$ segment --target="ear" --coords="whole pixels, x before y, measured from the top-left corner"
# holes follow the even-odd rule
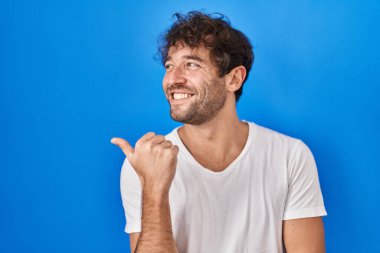
[[[234,68],[227,74],[226,75],[226,87],[228,91],[234,92],[239,89],[242,85],[245,79],[246,75],[246,70],[244,66],[238,66]]]

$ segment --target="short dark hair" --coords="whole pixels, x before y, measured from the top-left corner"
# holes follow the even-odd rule
[[[225,15],[218,13],[208,14],[198,11],[191,11],[186,14],[176,13],[172,16],[177,19],[169,28],[169,29],[160,36],[158,50],[163,65],[167,59],[169,48],[177,46],[177,43],[183,43],[191,48],[195,48],[203,46],[209,49],[211,61],[215,64],[218,69],[219,75],[221,77],[228,73],[234,68],[241,65],[245,67],[246,71],[246,77],[240,89],[235,92],[236,101],[238,101],[242,93],[243,85],[248,77],[254,58],[252,46],[248,38],[241,32],[231,27],[230,21]]]

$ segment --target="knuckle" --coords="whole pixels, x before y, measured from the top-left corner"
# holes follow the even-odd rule
[[[123,140],[123,142],[122,140],[119,144],[119,148],[120,146],[122,148],[127,147],[127,142]]]
[[[151,147],[152,148],[158,151],[162,149],[161,145],[157,144],[150,143]]]
[[[142,143],[141,139],[137,141],[135,145],[137,147],[141,147],[143,145],[143,141]]]
[[[176,153],[180,152],[179,151],[179,147],[177,145],[173,145],[171,148],[172,151]]]
[[[150,149],[152,149],[154,147],[153,143],[149,141],[150,142],[145,142],[144,144],[145,148]]]
[[[166,153],[164,148],[157,146],[156,151],[160,156],[165,156]]]
[[[150,137],[150,136],[154,136],[157,135],[153,132],[149,132],[144,135]]]
[[[167,158],[171,158],[172,154],[170,150],[169,149],[165,149],[163,153],[163,155]]]
[[[164,140],[165,138],[165,137],[161,135],[157,135],[152,139],[157,142],[158,141]]]
[[[139,141],[144,142],[148,139],[149,139],[155,136],[155,133],[153,132],[149,132],[147,133],[140,138]]]
[[[155,133],[153,132],[149,132],[147,133],[139,139],[136,143],[137,146],[137,144],[139,145],[143,144],[150,141],[148,140],[152,137],[154,137]]]

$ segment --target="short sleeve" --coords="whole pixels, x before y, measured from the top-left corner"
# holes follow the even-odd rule
[[[324,205],[323,197],[321,191],[317,169],[314,157],[310,150],[305,143],[300,140],[298,140],[295,148],[288,165],[288,191],[283,220],[311,217],[323,216],[327,215]]]
[[[142,193],[142,189],[140,180],[136,172],[133,168],[129,162],[126,157],[122,166],[120,178],[120,187],[122,202],[124,209],[126,220],[125,232],[128,233],[141,232],[141,208],[142,198],[141,200]]]

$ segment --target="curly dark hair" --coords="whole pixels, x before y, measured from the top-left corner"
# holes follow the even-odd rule
[[[211,60],[218,69],[219,78],[228,73],[234,68],[241,65],[245,67],[246,71],[246,77],[240,89],[235,92],[236,103],[242,94],[243,85],[247,79],[254,59],[252,46],[248,38],[241,32],[231,27],[230,21],[225,15],[218,13],[208,14],[198,11],[191,11],[186,14],[176,13],[172,16],[177,20],[162,34],[159,39],[158,51],[163,65],[167,59],[169,48],[178,46],[178,43],[183,43],[191,48],[195,48],[203,46],[210,50],[210,56]]]

